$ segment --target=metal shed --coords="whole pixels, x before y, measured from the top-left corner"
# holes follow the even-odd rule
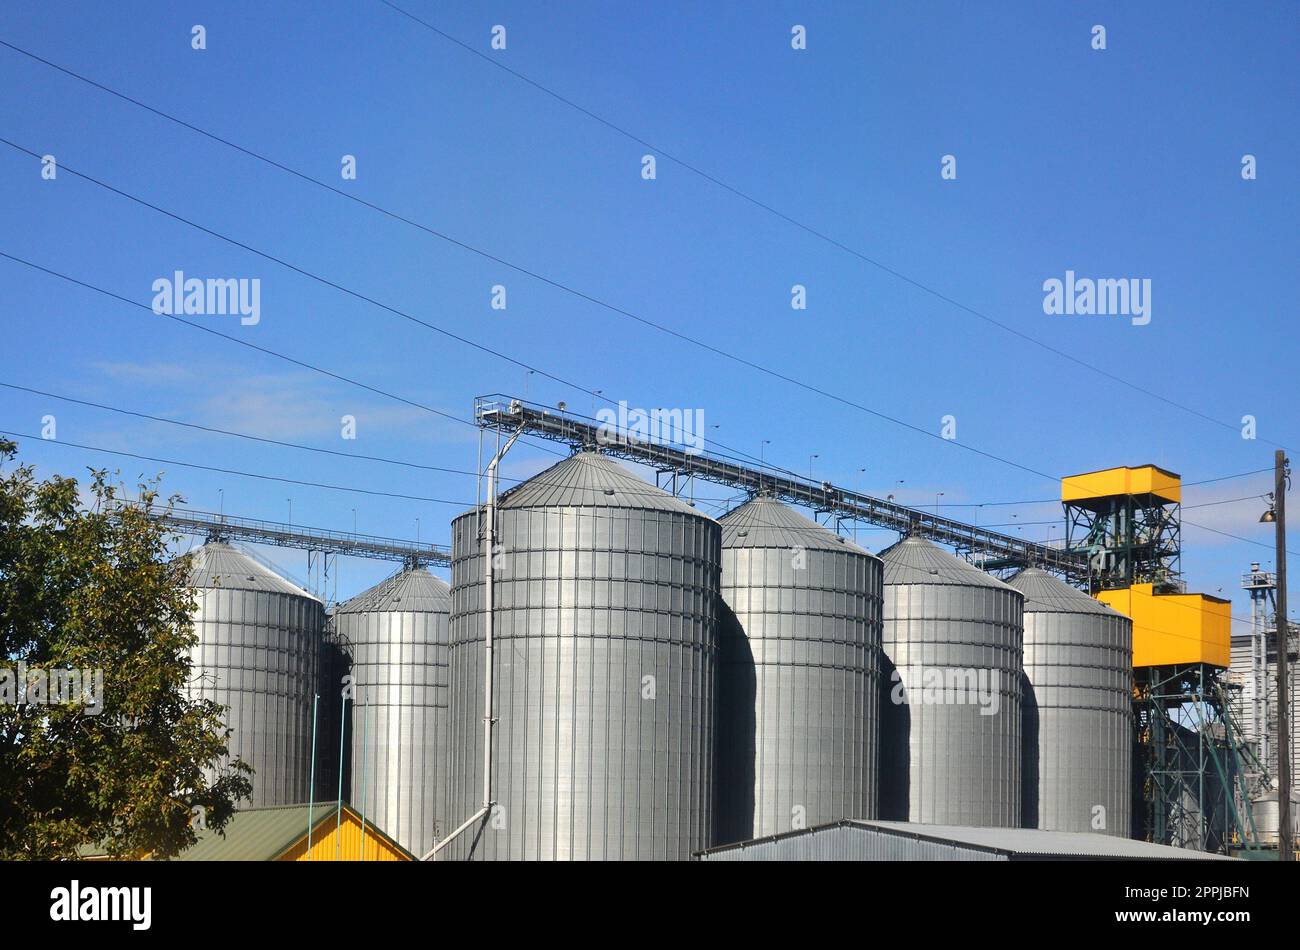
[[[695,860],[710,861],[971,861],[1078,860],[1143,861],[1156,860],[1234,860],[1225,856],[1091,833],[1045,831],[1034,829],[975,827],[851,819],[817,827],[708,849],[695,855]]]

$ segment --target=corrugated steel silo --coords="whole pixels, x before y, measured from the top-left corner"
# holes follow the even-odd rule
[[[211,542],[194,551],[189,582],[195,593],[194,631],[199,640],[192,649],[191,695],[230,707],[225,720],[233,732],[229,742],[229,752],[254,768],[252,800],[243,807],[260,807],[307,802],[311,759],[312,713],[325,620],[323,605],[315,597],[226,543]]]
[[[684,859],[710,843],[720,538],[718,523],[596,453],[582,451],[502,495],[496,533],[493,783],[498,809],[483,829],[466,832],[443,852],[451,859]],[[447,822],[453,828],[481,808],[484,584],[481,512],[473,509],[454,520],[450,657],[451,759]]]
[[[770,497],[758,496],[722,517],[722,611],[720,645],[716,843],[751,839],[849,818],[876,817],[882,586],[881,560]]]
[[[1261,845],[1271,848],[1278,848],[1280,835],[1280,802],[1279,793],[1275,788],[1251,800],[1251,807],[1258,840]],[[1291,806],[1291,825],[1294,830],[1297,823],[1296,817],[1300,812],[1300,796],[1294,795],[1290,796]],[[1291,840],[1295,840],[1294,833]]]
[[[1027,690],[1024,700],[1023,818],[1025,826],[1058,831],[1098,831],[1127,838],[1131,830],[1133,742],[1132,691],[1132,620],[1040,569],[1026,569],[1008,582],[1024,595],[1024,668]]]
[[[447,763],[448,623],[451,593],[447,584],[423,568],[402,571],[339,606],[333,613],[334,633],[349,656],[354,689],[350,733],[351,804],[418,858],[428,852],[445,831],[441,796]]]
[[[882,553],[885,589],[883,646],[885,657],[881,704],[882,733],[880,818],[968,826],[1019,827],[1021,823],[1021,783],[1022,595],[1002,582],[923,539],[907,537]]]

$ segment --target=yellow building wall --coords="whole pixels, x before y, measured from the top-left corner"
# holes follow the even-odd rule
[[[306,835],[296,844],[276,859],[282,861],[331,861],[338,860],[353,861],[362,860],[362,831],[360,819],[350,809],[344,808],[341,829],[337,824],[337,818],[331,816],[313,830],[310,852],[308,852]],[[365,826],[364,845],[364,861],[411,861],[412,857],[376,833],[374,826],[368,822]]]
[[[1134,667],[1202,663],[1225,668],[1230,665],[1230,602],[1202,594],[1155,594],[1151,584],[1139,584],[1127,589],[1100,591],[1095,597],[1133,620]]]
[[[1121,467],[1071,476],[1062,479],[1062,502],[1068,502],[1127,495],[1152,494],[1171,502],[1181,502],[1181,478],[1176,474],[1149,465],[1136,467]]]

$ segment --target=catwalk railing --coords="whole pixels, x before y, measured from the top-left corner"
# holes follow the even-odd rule
[[[979,556],[977,562],[986,567],[1040,567],[1079,582],[1088,578],[1089,558],[1085,552],[1066,550],[1012,536],[823,482],[802,478],[782,470],[743,463],[706,452],[694,452],[680,446],[636,438],[614,423],[606,425],[561,410],[539,406],[509,396],[495,395],[477,398],[474,417],[482,428],[519,429],[534,436],[600,451],[612,456],[646,464],[663,473],[702,479],[739,490],[768,493],[779,499],[838,517],[927,538]]]

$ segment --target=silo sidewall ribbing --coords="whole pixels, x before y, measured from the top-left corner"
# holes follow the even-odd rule
[[[804,550],[797,568],[790,549],[783,547],[724,547],[722,554],[723,602],[719,703],[718,843],[746,840],[844,819],[876,817],[882,568],[878,558],[848,551]]]
[[[881,701],[882,734],[880,815],[883,819],[970,826],[1019,827],[1021,823],[1021,758],[1022,594],[1002,584],[916,583],[890,583],[887,551],[883,642],[885,661]]]
[[[1121,615],[1096,612],[1030,611],[1024,613],[1024,669],[1032,694],[1026,701],[1025,768],[1026,794],[1034,799],[1025,803],[1026,825],[1040,829],[1071,832],[1101,832],[1127,838],[1131,829],[1133,742],[1131,621]]]
[[[696,514],[630,507],[502,507],[498,515],[496,575],[493,782],[496,810],[485,824],[464,834],[443,852],[449,859],[684,859],[711,843],[713,728],[720,537],[717,523]],[[454,521],[450,660],[451,714],[448,823],[458,824],[482,807],[484,612],[484,564],[480,554],[480,515],[472,511]]]
[[[351,799],[370,821],[418,857],[425,855],[448,830],[442,798],[447,757],[448,617],[446,610],[412,610],[378,604],[372,609],[341,609],[335,613],[336,632],[350,654],[355,697],[350,726]]]
[[[194,631],[199,640],[191,650],[192,665],[190,695],[229,707],[224,720],[233,731],[229,741],[230,758],[238,757],[254,768],[252,802],[240,802],[240,807],[264,807],[307,802],[311,764],[312,706],[317,683],[320,640],[325,621],[323,605],[312,598],[278,591],[210,587],[197,589]]]

